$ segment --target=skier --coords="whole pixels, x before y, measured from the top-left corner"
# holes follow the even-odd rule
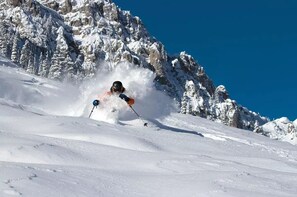
[[[97,107],[100,103],[100,101],[104,102],[105,101],[111,96],[113,95],[118,96],[122,99],[125,100],[131,109],[144,124],[144,126],[147,126],[148,124],[149,123],[145,122],[144,121],[138,113],[134,110],[132,106],[135,102],[135,101],[133,98],[129,97],[124,94],[125,90],[125,89],[123,86],[122,82],[118,81],[114,81],[111,88],[110,87],[110,91],[107,92],[102,96],[100,98],[93,101],[93,108],[89,116],[89,119],[95,107]]]
[[[124,94],[125,90],[121,81],[114,81],[110,89],[111,90],[107,92],[102,96],[98,99],[94,100],[93,103],[94,106],[98,106],[100,103],[100,101],[105,101],[109,96],[114,95],[118,96],[122,99],[126,101],[129,106],[132,106],[135,102],[135,100],[134,99],[129,97]]]

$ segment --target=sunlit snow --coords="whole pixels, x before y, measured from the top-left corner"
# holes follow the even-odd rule
[[[244,196],[248,197],[279,196],[295,197],[297,193],[297,151],[296,146],[283,142],[277,141],[249,131],[229,127],[197,117],[177,113],[175,102],[162,93],[156,90],[153,82],[154,74],[148,70],[123,63],[117,66],[115,72],[100,71],[94,79],[84,82],[80,87],[48,80],[27,74],[7,60],[0,57],[0,196],[59,196],[150,197],[187,197],[191,196],[204,197],[232,197]],[[121,80],[126,88],[128,95],[136,99],[135,109],[150,126],[144,128],[143,123],[121,99],[114,97],[94,110],[91,118],[87,118],[92,108],[92,101],[109,89],[114,80]],[[110,112],[112,104],[117,112]]]

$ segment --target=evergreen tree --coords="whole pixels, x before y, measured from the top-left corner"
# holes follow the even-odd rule
[[[42,67],[43,67],[41,74],[41,76],[46,77],[48,77],[50,65],[49,51],[47,51],[46,54],[46,56],[42,63]]]
[[[45,55],[40,56],[43,58],[41,58],[40,62],[40,66],[38,71],[38,75],[43,77],[47,77],[46,74],[46,70],[47,66],[46,61],[47,63],[46,57],[42,57],[43,56]]]
[[[7,37],[6,39],[7,35],[7,26],[3,23],[5,22],[0,22],[0,36],[1,34],[0,39],[0,52],[3,56],[7,56]]]
[[[14,36],[16,34],[14,28],[12,26],[8,26],[7,35],[6,40],[7,38],[7,57],[11,59],[12,52],[12,48],[13,44]]]
[[[38,69],[39,67],[37,74],[38,75],[40,76],[44,69],[43,65],[44,67],[43,62],[45,58],[45,57],[44,53],[46,52],[41,52],[39,58],[39,62],[38,60],[39,64],[39,65]]]
[[[50,14],[49,16],[45,21],[44,25],[42,25],[46,28],[45,32],[46,30],[46,36],[49,37],[52,33],[52,28],[53,24],[52,17]]]
[[[68,56],[67,55],[66,62],[66,66],[65,70],[66,76],[68,79],[73,79],[75,74],[74,64],[70,57]]]
[[[26,71],[31,74],[35,74],[34,58],[34,56],[30,50],[28,62],[28,65]]]
[[[27,39],[25,42],[25,43],[22,48],[20,58],[20,64],[21,64],[23,68],[27,68],[29,60],[30,50],[30,43]]]
[[[74,73],[77,79],[81,79],[84,78],[85,74],[85,72],[83,68],[84,56],[81,54],[79,54],[76,59],[73,66],[74,68]]]
[[[18,63],[19,61],[19,51],[18,47],[19,48],[18,44],[20,37],[19,38],[19,33],[17,33],[14,38],[12,48],[12,52],[11,59],[14,63]]]
[[[186,114],[188,111],[189,99],[187,95],[186,96],[186,92],[185,91],[181,100],[181,112],[182,114]]]
[[[48,77],[52,79],[62,79],[62,70],[60,65],[59,50],[57,49],[54,54],[51,61],[51,65],[49,71]]]
[[[49,78],[55,79],[62,80],[65,75],[67,71],[73,69],[73,64],[72,64],[69,66],[70,63],[67,62],[72,62],[72,61],[68,54],[68,46],[66,40],[64,36],[64,29],[65,28],[61,27],[58,30],[58,35],[56,41],[57,42],[56,49],[52,58],[52,63],[49,72]]]
[[[84,61],[82,66],[83,66],[85,76],[91,77],[95,75],[96,71],[96,63],[88,61]]]

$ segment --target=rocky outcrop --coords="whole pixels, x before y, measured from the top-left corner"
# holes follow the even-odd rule
[[[10,5],[14,7],[19,6],[22,4],[22,0],[6,0],[6,2],[9,6]]]
[[[274,139],[285,141],[289,142],[296,145],[297,143],[297,119],[293,122],[291,122],[288,118],[284,117],[277,119],[269,122],[261,126],[256,127],[256,128],[254,131],[254,132],[262,134],[271,138]]]

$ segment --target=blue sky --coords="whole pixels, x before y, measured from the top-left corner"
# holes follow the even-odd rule
[[[297,119],[297,1],[293,0],[211,0],[185,0],[181,1],[161,0],[142,1],[138,0],[112,0],[123,10],[130,10],[133,16],[139,16],[150,33],[165,45],[168,54],[177,54],[183,50],[191,55],[205,68],[206,72],[214,82],[216,86],[221,84],[225,85],[232,99],[251,110],[273,119],[285,116],[292,120]]]

